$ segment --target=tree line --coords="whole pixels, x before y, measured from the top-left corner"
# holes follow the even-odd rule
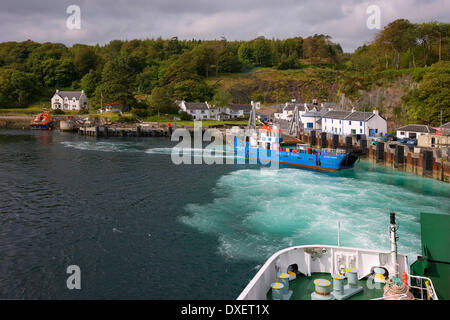
[[[180,40],[176,37],[165,40],[160,38],[154,39],[123,41],[115,40],[103,46],[93,46],[78,44],[68,47],[59,43],[38,43],[30,40],[23,42],[6,42],[0,44],[0,107],[11,107],[26,106],[40,99],[48,99],[56,89],[83,89],[91,100],[94,107],[98,108],[102,102],[107,103],[117,101],[124,105],[141,105],[152,101],[138,102],[135,97],[139,95],[149,95],[168,96],[172,99],[195,101],[204,101],[212,98],[217,89],[206,84],[205,79],[222,74],[243,72],[254,67],[273,67],[281,69],[302,68],[302,62],[338,64],[343,53],[340,46],[331,42],[329,37],[324,35],[315,35],[304,39],[300,37],[279,40],[260,37],[250,41],[228,41],[224,38],[210,41],[192,40]]]
[[[15,107],[24,107],[40,101],[48,102],[55,90],[84,90],[89,98],[91,106],[95,109],[110,102],[118,102],[124,106],[132,106],[136,113],[147,114],[176,112],[173,100],[200,101],[216,101],[218,105],[228,103],[234,99],[233,95],[220,89],[220,75],[244,72],[256,67],[267,67],[281,70],[298,69],[314,66],[335,68],[367,80],[375,73],[405,69],[417,69],[417,80],[433,81],[422,74],[433,64],[441,61],[441,66],[433,68],[433,72],[439,72],[438,81],[446,81],[448,65],[444,63],[450,59],[449,38],[450,24],[434,22],[414,24],[403,18],[390,23],[376,35],[372,42],[365,44],[350,54],[344,53],[340,45],[333,42],[328,35],[318,34],[304,38],[270,39],[259,37],[250,41],[229,41],[224,38],[217,40],[181,40],[176,37],[126,41],[114,40],[103,46],[78,44],[69,47],[59,43],[38,43],[30,40],[22,42],[5,42],[0,44],[0,108]],[[419,119],[427,121],[420,110],[426,110],[426,97],[431,91],[423,93],[419,87],[415,94],[411,93],[403,101],[413,107],[421,105],[409,113]],[[218,77],[216,84],[210,85],[206,80],[211,77]],[[441,97],[446,101],[448,86]]]

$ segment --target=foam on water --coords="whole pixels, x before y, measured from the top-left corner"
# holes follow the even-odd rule
[[[204,232],[217,235],[219,242],[219,252],[228,258],[264,260],[279,249],[294,245],[318,244],[333,245],[337,244],[337,222],[341,221],[341,242],[342,246],[388,250],[390,246],[388,234],[389,212],[396,212],[399,226],[399,251],[415,257],[420,252],[420,233],[419,216],[420,212],[448,213],[450,208],[450,188],[447,184],[399,172],[385,172],[381,169],[371,170],[368,163],[360,163],[353,173],[328,174],[300,169],[282,169],[277,171],[239,170],[222,177],[218,182],[214,191],[215,198],[207,204],[190,204],[185,208],[190,214],[180,218],[182,222]],[[416,189],[418,184],[422,183],[425,190],[428,185],[438,184],[440,191],[434,194]],[[390,183],[384,174],[396,179],[397,183]]]
[[[91,151],[110,152],[142,152],[142,146],[141,146],[135,142],[118,142],[112,141],[114,142],[98,141],[64,141],[60,143],[67,147],[76,149],[81,150]]]
[[[299,169],[262,170],[248,169],[235,171],[220,178],[213,191],[213,198],[209,203],[201,204],[192,203],[185,208],[188,214],[179,218],[183,222],[199,231],[215,235],[219,242],[218,251],[225,257],[239,259],[248,259],[261,261],[280,249],[295,245],[316,244],[333,245],[337,243],[337,222],[341,221],[341,244],[345,246],[389,250],[390,245],[388,235],[389,212],[396,212],[399,225],[399,251],[414,256],[420,252],[420,235],[419,216],[420,212],[450,213],[450,185],[394,170],[362,162],[357,164],[355,169],[331,174]],[[173,151],[187,153],[193,156],[232,158],[234,155],[230,145],[211,153],[200,148],[150,147],[131,141],[67,141],[61,142],[64,146],[81,150],[109,152],[144,152],[150,156],[159,155],[171,155]]]
[[[174,152],[181,154],[188,154],[192,156],[201,156],[204,158],[234,158],[235,156],[232,149],[228,146],[222,146],[217,148],[207,147],[203,149],[201,148],[189,148],[167,147],[161,147],[145,148],[144,145],[135,142],[99,141],[64,141],[60,143],[67,147],[82,150],[89,151],[112,152],[144,152],[148,154],[157,154],[170,155]]]
[[[169,147],[151,148],[144,151],[148,154],[165,154],[170,155],[175,152],[181,155],[186,154],[193,156],[201,156],[204,158],[234,158],[235,156],[233,150],[228,146],[223,146],[216,148],[209,147],[203,148],[189,148]]]

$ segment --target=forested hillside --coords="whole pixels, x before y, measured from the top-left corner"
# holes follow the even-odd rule
[[[241,103],[258,100],[266,104],[284,103],[295,97],[299,101],[308,101],[313,98],[338,102],[360,108],[377,107],[389,117],[401,122],[420,122],[439,125],[441,110],[443,121],[450,121],[450,24],[434,22],[419,24],[413,24],[406,20],[400,19],[389,24],[371,41],[361,46],[353,53],[343,53],[341,47],[326,35],[316,35],[305,38],[298,37],[281,40],[260,37],[250,41],[228,41],[224,39],[210,41],[169,39],[154,39],[123,41],[115,40],[104,46],[92,46],[80,44],[69,47],[59,43],[11,42],[0,43],[0,108],[26,107],[34,103],[48,102],[55,90],[84,90],[89,97],[92,109],[100,108],[100,103],[118,102],[132,107],[135,113],[143,115],[175,111],[173,100],[204,101],[213,101],[218,105],[232,102]],[[385,92],[395,96],[386,100]],[[378,98],[372,99],[375,91]]]

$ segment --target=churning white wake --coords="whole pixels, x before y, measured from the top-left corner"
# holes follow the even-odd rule
[[[329,174],[299,169],[282,169],[277,171],[243,170],[236,171],[220,178],[214,191],[214,199],[208,204],[191,204],[186,207],[188,215],[181,217],[182,222],[199,230],[216,236],[219,242],[218,252],[229,258],[258,260],[265,259],[276,251],[289,246],[311,244],[337,245],[337,222],[341,221],[341,245],[345,246],[374,249],[389,249],[389,212],[396,212],[399,225],[399,251],[408,254],[413,258],[420,253],[420,235],[419,216],[420,212],[448,213],[450,206],[450,189],[448,185],[428,179],[427,183],[439,183],[448,190],[438,196],[421,194],[414,189],[409,189],[405,184],[416,184],[415,180],[425,180],[419,177],[398,173],[395,179],[400,179],[402,183],[395,184],[384,182],[383,174],[364,170],[365,163],[359,174]],[[377,179],[371,178],[372,174],[378,174]]]

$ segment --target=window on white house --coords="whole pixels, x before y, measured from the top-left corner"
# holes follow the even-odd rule
[[[349,121],[349,125],[351,125],[351,121]]]
[[[398,134],[402,135],[405,135],[405,132],[401,132]]]
[[[360,126],[362,126],[362,121],[360,121]]]

